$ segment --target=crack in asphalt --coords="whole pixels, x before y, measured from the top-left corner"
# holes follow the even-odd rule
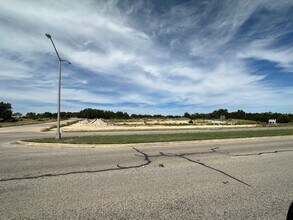
[[[20,177],[8,178],[0,179],[0,182],[12,181],[17,180],[24,180],[37,179],[47,177],[54,177],[70,175],[78,174],[93,173],[98,173],[102,172],[113,171],[129,169],[139,168],[147,165],[151,163],[151,162],[148,157],[148,155],[139,150],[135,148],[132,148],[143,155],[146,162],[142,164],[130,166],[120,166],[118,163],[116,168],[111,168],[99,170],[95,170],[75,171],[63,173],[49,174],[44,174],[36,176],[28,176]]]
[[[241,157],[250,156],[257,156],[265,154],[272,154],[277,153],[288,152],[293,151],[293,150],[277,150],[273,151],[261,152],[257,153],[243,154],[230,154],[228,151],[229,156]]]
[[[198,152],[189,153],[175,154],[159,152],[159,154],[157,155],[147,155],[147,154],[142,152],[135,148],[132,149],[134,149],[140,153],[141,155],[135,155],[140,157],[143,155],[144,155],[145,159],[146,160],[150,162],[149,158],[156,157],[176,157],[184,159],[190,161],[190,162],[198,164],[207,168],[213,170],[222,174],[239,182],[247,186],[252,187],[249,184],[221,170],[210,166],[198,161],[193,160],[185,156],[189,156],[201,154],[216,153],[221,153],[216,151],[221,147],[217,146],[212,148],[208,151]]]
[[[161,157],[162,156],[171,157],[177,157],[190,161],[190,162],[198,164],[207,168],[213,170],[222,174],[239,182],[247,186],[251,187],[251,185],[225,172],[221,170],[205,164],[205,163],[193,160],[185,156],[192,155],[193,155],[201,153],[211,153],[209,152],[199,152],[195,153],[177,154],[166,154],[162,152],[160,152]],[[215,150],[220,148],[218,147],[216,147],[211,149],[212,151],[210,152],[215,153],[213,152],[219,153]]]
[[[191,159],[183,156],[179,156],[179,157],[187,160],[194,163],[201,165],[205,167],[213,170],[223,174],[224,175],[233,179],[247,186],[251,187],[252,186],[239,179],[221,170],[210,166],[205,164],[206,163],[204,163],[197,161]]]
[[[233,155],[228,152],[220,152],[216,151],[220,148],[217,144],[217,146],[212,148],[208,151],[197,152],[189,153],[176,154],[159,152],[159,154],[155,155],[149,155],[138,149],[134,147],[132,149],[139,153],[140,154],[135,154],[135,156],[142,157],[144,158],[145,163],[140,164],[131,166],[122,166],[118,164],[117,163],[117,167],[113,168],[104,169],[98,170],[73,171],[72,172],[60,173],[53,174],[55,173],[44,174],[35,176],[28,176],[9,178],[0,179],[0,182],[12,181],[17,180],[26,180],[42,178],[47,177],[54,177],[70,175],[78,174],[95,173],[111,171],[115,171],[129,169],[133,169],[147,166],[148,165],[152,162],[149,158],[164,157],[176,157],[181,158],[205,167],[209,169],[213,170],[224,175],[237,181],[247,186],[251,187],[252,186],[239,179],[219,169],[210,166],[204,163],[188,158],[187,156],[199,155],[200,154],[219,153],[217,154],[223,153],[230,156],[249,156],[266,154],[284,152],[293,151],[293,150],[279,150],[268,152],[262,152],[254,154],[238,154]]]
[[[134,147],[131,149],[133,149],[138,152],[144,156],[144,161],[145,159],[146,163],[134,166],[129,166],[125,167],[121,166],[118,164],[117,165],[118,168],[123,169],[136,168],[143,167],[151,163],[150,159],[149,161],[149,156],[143,152]],[[141,156],[139,155],[134,155],[137,156]]]
[[[217,147],[212,148],[208,151],[204,151],[198,152],[189,153],[179,154],[180,155],[190,156],[200,154],[218,153],[222,153],[220,152],[215,151],[220,148],[218,147],[220,146],[215,146]],[[148,157],[149,158],[166,156],[166,154],[162,152],[158,152],[160,153],[157,155],[147,155]],[[139,155],[135,154],[135,156],[142,157],[142,155]],[[145,154],[143,153],[140,151],[141,154]],[[134,148],[132,148],[136,150],[138,149]]]

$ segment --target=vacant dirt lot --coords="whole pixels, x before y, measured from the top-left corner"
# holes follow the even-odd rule
[[[184,120],[185,119],[142,119],[134,120],[114,121],[98,119],[91,120],[83,120],[78,123],[74,124],[70,126],[62,127],[62,131],[93,131],[128,130],[158,130],[181,129],[190,129],[213,128],[224,128],[247,127],[256,127],[258,124],[250,124],[238,125],[233,122],[224,121],[222,122],[217,121],[216,123],[211,120],[202,120],[194,121],[193,124],[190,124],[188,119]]]

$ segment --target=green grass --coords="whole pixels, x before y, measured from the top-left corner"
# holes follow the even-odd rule
[[[140,143],[163,142],[185,141],[204,140],[218,139],[241,138],[261,137],[276,136],[293,135],[293,129],[284,129],[282,130],[270,130],[248,131],[242,131],[220,132],[215,132],[193,133],[189,133],[167,134],[156,134],[134,135],[128,135],[94,136],[68,137],[64,138],[60,140],[56,140],[53,138],[35,139],[27,140],[25,141],[44,143],[59,143],[82,144],[117,144]]]

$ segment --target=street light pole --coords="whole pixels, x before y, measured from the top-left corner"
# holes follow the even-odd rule
[[[60,118],[61,102],[61,64],[62,64],[60,59],[59,62],[59,73],[58,88],[58,105],[57,120],[57,131],[55,139],[61,139],[60,124]]]
[[[61,67],[63,61],[67,62],[68,64],[72,64],[67,60],[63,60],[61,59],[57,50],[50,34],[45,34],[47,38],[49,38],[53,46],[55,51],[58,58],[59,64],[59,74],[58,91],[58,105],[57,122],[57,131],[55,139],[61,139],[60,124],[60,119],[61,101]]]

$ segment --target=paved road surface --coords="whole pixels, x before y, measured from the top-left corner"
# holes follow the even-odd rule
[[[206,141],[190,144],[167,145],[146,147],[137,145],[132,147],[90,148],[59,148],[39,146],[32,147],[8,143],[19,139],[53,135],[28,132],[23,132],[19,129],[17,133],[0,132],[0,219],[263,219],[285,219],[287,210],[293,198],[293,137],[283,137],[237,140]]]

